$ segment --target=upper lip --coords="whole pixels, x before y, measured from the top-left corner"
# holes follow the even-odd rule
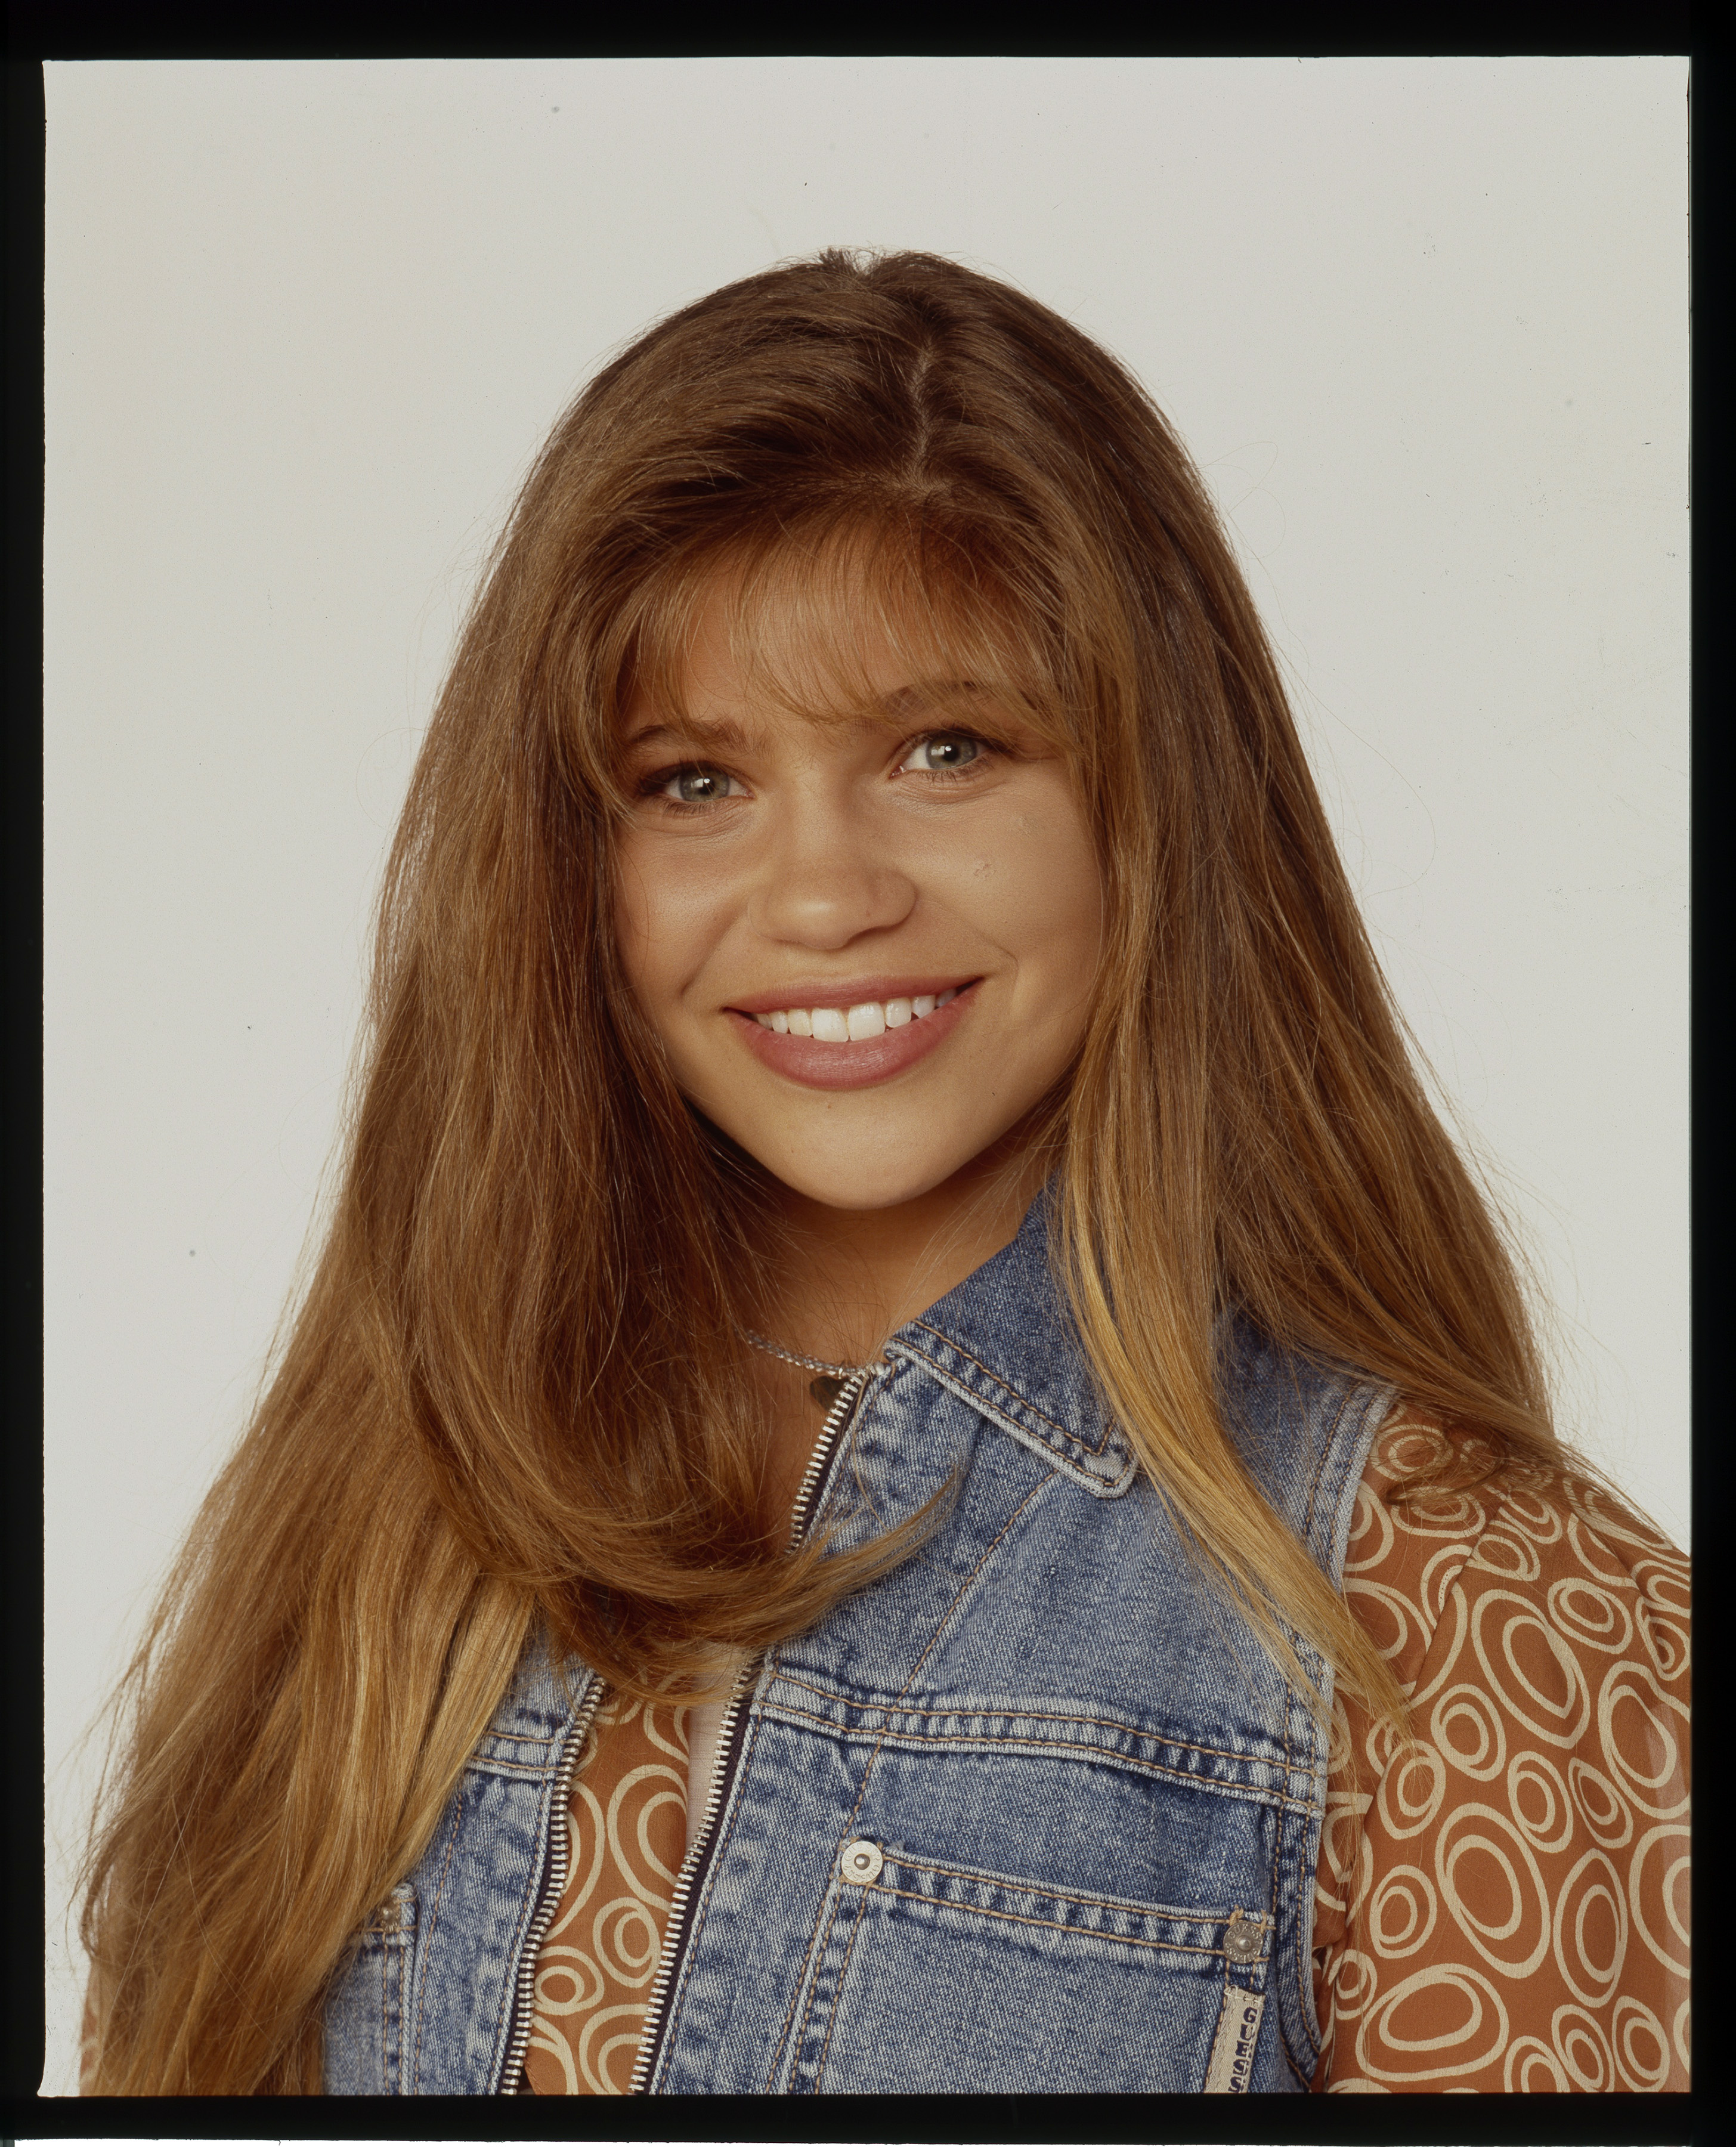
[[[751,1016],[800,1008],[829,1007],[846,1010],[852,1006],[938,993],[947,989],[960,989],[979,979],[973,973],[892,973],[840,979],[798,978],[766,990],[730,998],[727,1008]]]

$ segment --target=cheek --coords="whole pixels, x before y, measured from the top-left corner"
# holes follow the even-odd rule
[[[688,964],[680,903],[665,875],[642,864],[629,853],[618,859],[614,912],[616,939],[623,977],[643,1018],[668,1048],[677,1049],[681,988]]]
[[[961,888],[978,924],[1023,967],[1041,973],[1048,984],[1088,986],[1100,944],[1104,908],[1102,877],[1088,831],[1070,797],[1048,800],[1015,816],[1003,842],[968,863]]]
[[[1077,961],[1087,973],[1095,962],[1102,936],[1104,906],[1103,879],[1093,843],[1084,828],[1075,822],[1066,830],[1066,838],[1046,859],[1041,876],[1044,928],[1069,961]]]
[[[645,857],[629,838],[618,853],[614,911],[616,937],[624,973],[648,1017],[658,1023],[672,1011],[674,998],[701,965],[718,931],[719,893],[709,874],[682,869],[682,860],[665,854]]]

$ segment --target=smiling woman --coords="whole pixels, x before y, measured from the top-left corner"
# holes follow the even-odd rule
[[[683,1093],[786,1187],[832,1211],[882,1210],[953,1180],[1053,1090],[1076,1057],[1089,1009],[1101,930],[1101,884],[1093,838],[1062,750],[969,685],[924,685],[891,635],[858,633],[851,652],[866,674],[863,714],[802,711],[733,653],[783,645],[775,611],[748,628],[719,589],[699,612],[683,696],[688,748],[709,736],[716,759],[671,762],[677,734],[646,698],[630,710],[624,747],[636,806],[618,847],[623,965],[636,998],[653,1019]],[[840,624],[868,610],[847,582],[836,593]],[[859,1349],[900,1319],[872,1317],[854,1343]],[[796,651],[817,672],[827,649]]]
[[[531,474],[466,633],[417,769],[383,895],[368,1068],[332,1235],[273,1388],[199,1521],[136,1670],[128,1757],[92,1859],[89,2087],[108,2093],[1151,2091],[1683,2085],[1686,2076],[1683,1561],[1562,1447],[1501,1232],[1427,1102],[1356,914],[1258,620],[1188,456],[1136,383],[1081,333],[1020,293],[933,257],[827,255],[720,290],[641,338],[579,397]]]

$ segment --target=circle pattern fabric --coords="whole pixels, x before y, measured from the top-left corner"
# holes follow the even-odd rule
[[[628,2093],[686,1843],[688,1709],[633,1701],[609,1693],[594,1714],[575,1773],[567,1814],[568,1879],[538,1955],[531,2033],[524,2062],[524,2089],[537,2094]]]
[[[1494,1470],[1485,1445],[1410,1408],[1383,1428],[1360,1485],[1345,1569],[1346,1600],[1391,1664],[1410,1705],[1410,1742],[1343,1698],[1336,1705],[1326,1821],[1316,1877],[1315,1999],[1326,2041],[1315,2088],[1333,2092],[1654,2091],[1688,2086],[1688,1560],[1583,1479],[1526,1464]],[[1439,1469],[1438,1487],[1403,1496],[1404,1480]]]

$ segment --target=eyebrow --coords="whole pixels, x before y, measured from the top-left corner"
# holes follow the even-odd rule
[[[694,718],[678,722],[663,722],[648,725],[632,733],[623,743],[628,753],[646,746],[671,743],[712,748],[739,748],[748,743],[747,734],[738,724],[726,718],[710,723]]]

